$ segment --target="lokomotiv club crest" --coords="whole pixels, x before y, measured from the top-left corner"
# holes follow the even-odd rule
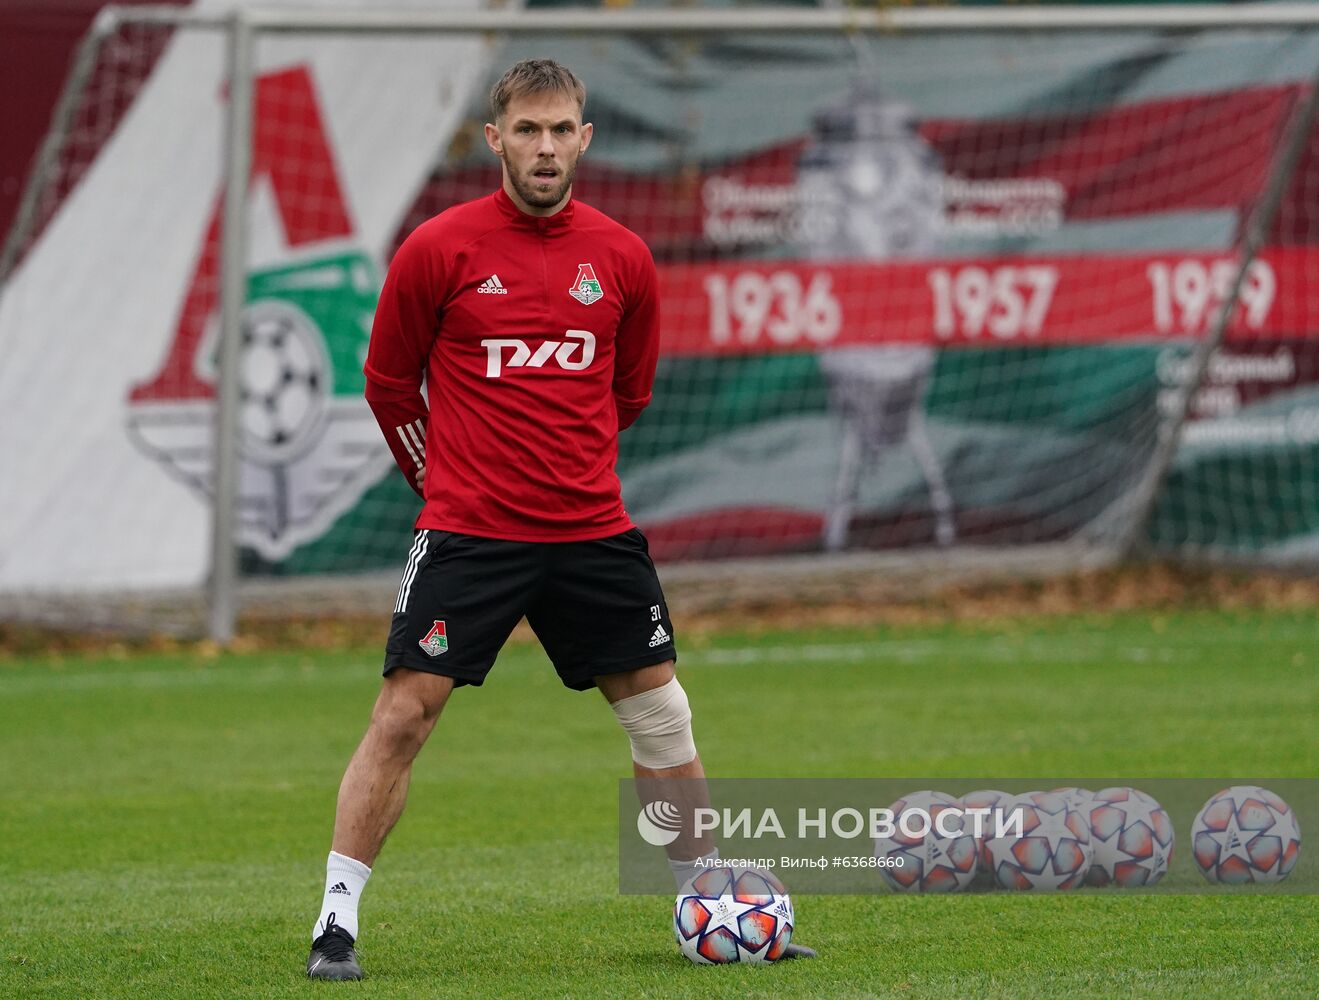
[[[269,190],[275,217],[258,220],[282,229],[287,247],[284,264],[250,272],[242,320],[240,369],[238,541],[274,562],[319,536],[393,465],[364,397],[361,367],[380,284],[378,270],[368,253],[355,245],[357,237],[308,68],[300,65],[258,78],[251,187]],[[208,500],[213,494],[221,199],[217,196],[165,358],[153,375],[129,390],[127,425],[133,443]],[[280,108],[279,122],[261,122],[262,108]],[[317,177],[316,191],[307,191],[307,176]],[[292,131],[298,138],[293,145],[279,137]]]

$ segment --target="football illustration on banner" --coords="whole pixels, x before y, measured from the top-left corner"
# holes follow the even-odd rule
[[[300,544],[317,537],[389,468],[390,455],[362,398],[361,365],[379,285],[379,272],[367,252],[353,245],[358,238],[309,69],[299,66],[257,78],[252,180],[269,188],[274,216],[258,217],[254,223],[283,230],[287,263],[249,273],[239,372],[240,540],[269,560],[281,560]],[[218,326],[218,275],[220,200],[217,196],[164,360],[152,377],[130,389],[127,428],[136,446],[205,497],[213,492],[213,437]],[[304,173],[312,163],[319,183],[309,192]],[[296,149],[281,139],[295,125]]]

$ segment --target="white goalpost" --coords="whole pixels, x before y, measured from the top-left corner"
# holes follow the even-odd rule
[[[160,625],[170,608],[220,642],[231,640],[239,612],[310,615],[387,603],[416,507],[361,399],[361,362],[378,284],[401,237],[424,218],[493,189],[499,172],[476,140],[490,82],[512,60],[537,54],[562,59],[585,77],[597,135],[574,192],[642,235],[660,266],[665,340],[654,405],[621,439],[620,473],[629,510],[650,537],[663,574],[714,594],[832,593],[837,582],[877,573],[940,580],[1065,570],[1140,554],[1294,568],[1319,566],[1319,10],[1301,3],[935,8],[487,9],[477,0],[436,6],[199,4],[192,8],[106,8],[79,51],[0,257],[0,392],[11,417],[0,437],[15,474],[0,492],[12,523],[0,532],[0,617]],[[65,493],[90,483],[111,541],[94,553],[64,551]],[[58,391],[89,401],[81,420],[31,430]]]

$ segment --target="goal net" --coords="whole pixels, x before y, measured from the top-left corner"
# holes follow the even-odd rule
[[[698,12],[671,12],[667,29],[606,30],[617,12],[571,13],[532,3],[520,14],[540,27],[480,33],[400,20],[398,31],[329,30],[342,19],[255,32],[245,287],[238,369],[236,539],[245,582],[398,573],[418,507],[362,400],[361,364],[380,280],[399,241],[425,218],[497,188],[500,168],[480,137],[490,83],[517,58],[553,56],[584,77],[595,135],[573,192],[643,236],[660,267],[664,339],[653,404],[619,442],[624,500],[661,562],[834,553],[1009,552],[1049,543],[1079,559],[1134,544],[1159,553],[1278,563],[1319,563],[1319,128],[1307,117],[1319,58],[1319,21],[1169,29],[1132,16],[1100,27],[999,30],[985,9],[980,30],[914,18],[779,30],[756,20],[714,31]],[[226,3],[198,3],[189,16],[125,14],[88,47],[6,253],[0,301],[0,449],[0,594],[7,607],[47,606],[58,595],[175,593],[200,586],[211,573],[228,27]],[[449,3],[456,17],[480,4]]]

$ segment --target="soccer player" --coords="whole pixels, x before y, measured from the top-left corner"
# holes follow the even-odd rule
[[[576,165],[592,139],[592,125],[582,123],[585,87],[570,70],[551,60],[527,60],[512,66],[493,88],[485,142],[502,163],[502,187],[490,196],[451,208],[417,228],[402,244],[390,266],[376,312],[366,364],[366,395],[397,461],[424,501],[399,591],[385,652],[384,679],[366,734],[350,761],[340,787],[321,912],[314,926],[306,973],[316,979],[361,979],[357,957],[358,901],[383,843],[404,807],[412,764],[455,687],[481,684],[515,625],[525,615],[567,687],[601,690],[629,737],[637,779],[700,779],[679,783],[704,789],[704,771],[693,740],[688,700],[673,671],[676,653],[666,602],[643,536],[624,510],[616,471],[617,433],[631,424],[650,400],[660,338],[656,268],[645,244],[627,229],[571,197]],[[668,849],[678,885],[718,855],[710,841],[683,836]]]

